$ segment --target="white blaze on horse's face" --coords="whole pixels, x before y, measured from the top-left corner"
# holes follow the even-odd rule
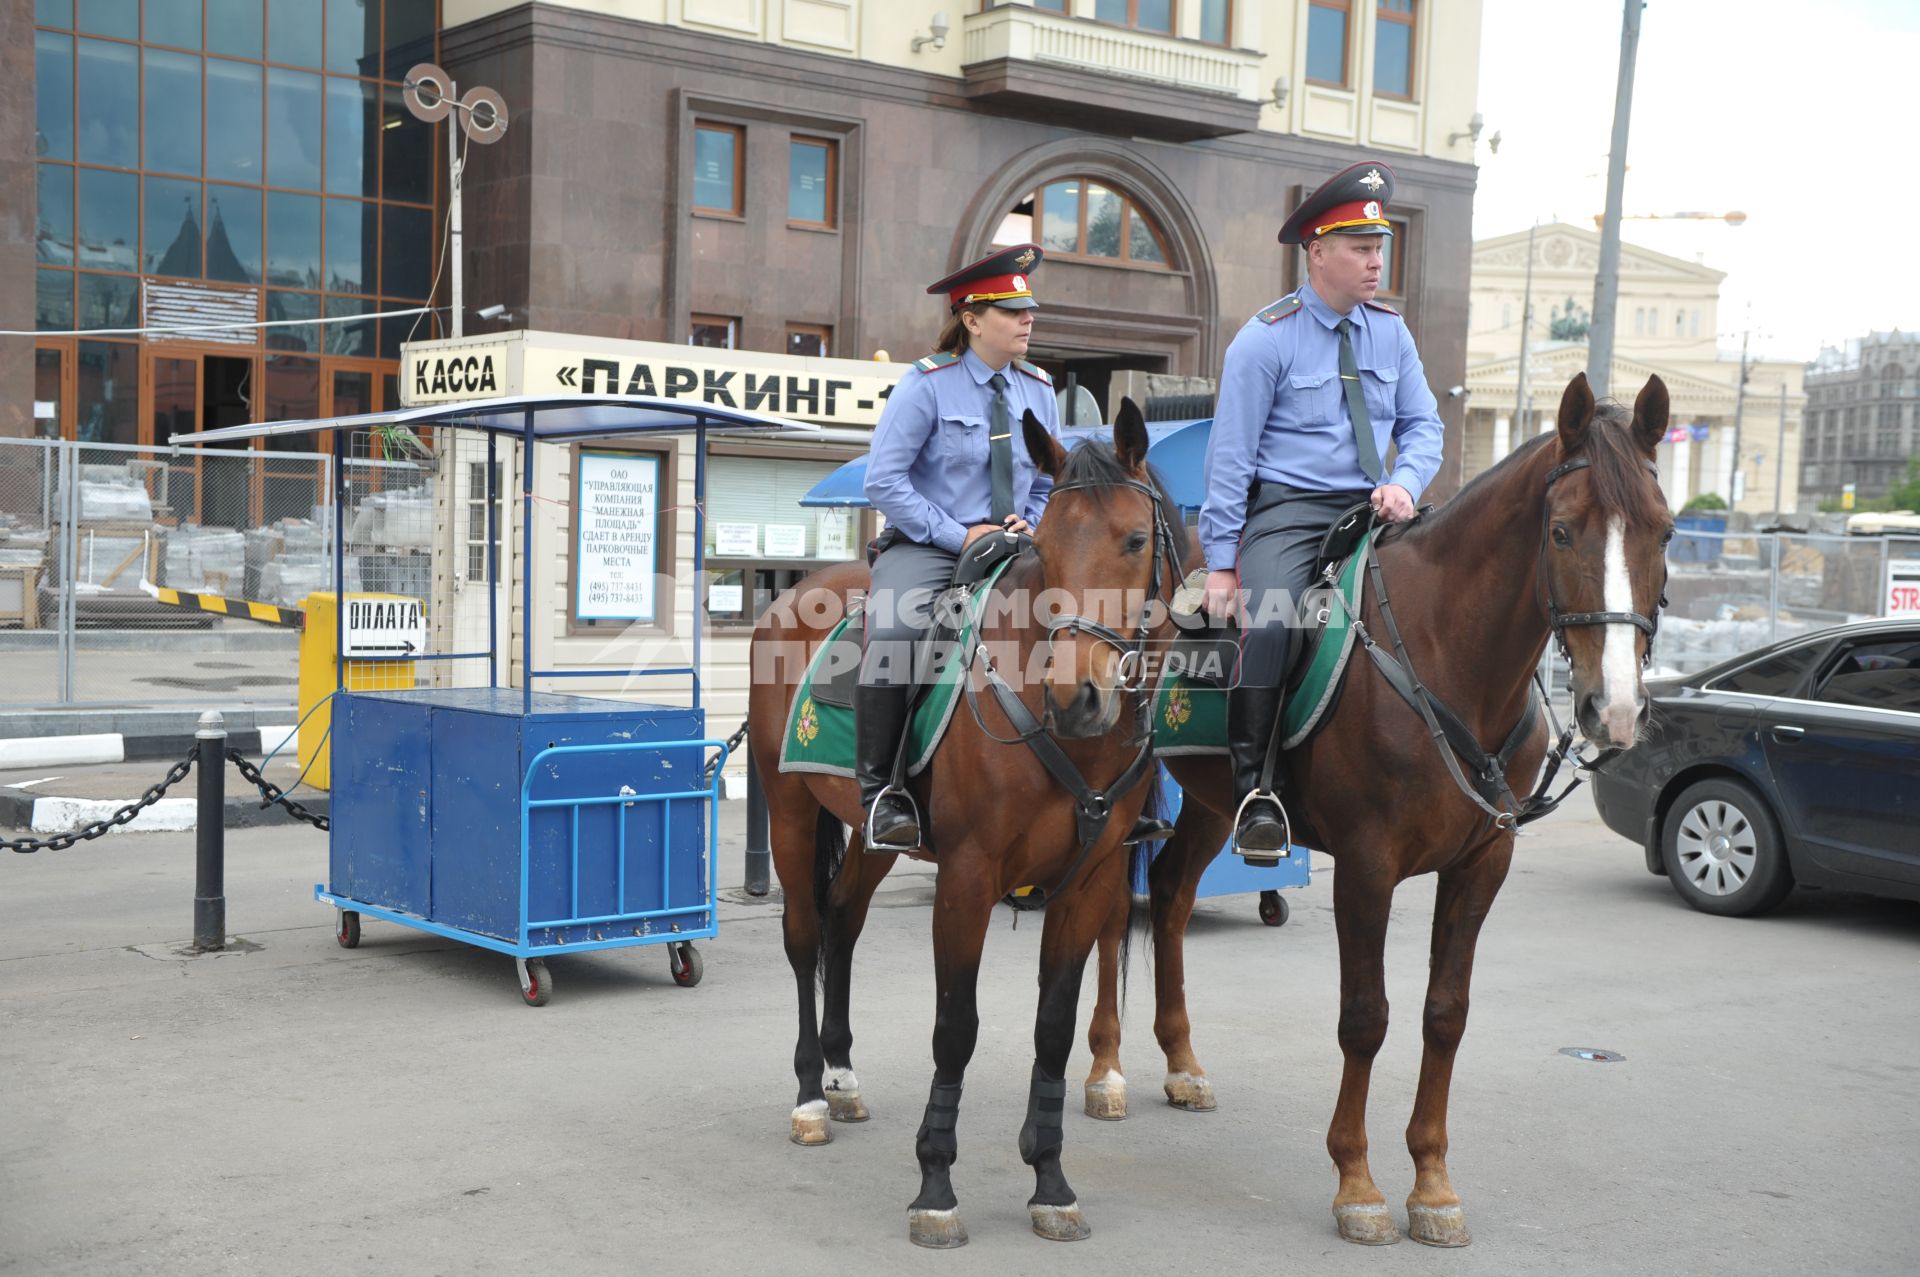
[[[1597,717],[1605,739],[1593,741],[1601,748],[1631,746],[1647,701],[1640,676],[1639,628],[1627,623],[1605,624],[1601,666],[1602,677]],[[1625,519],[1616,513],[1608,519],[1604,566],[1604,611],[1627,614],[1638,612],[1626,550]]]

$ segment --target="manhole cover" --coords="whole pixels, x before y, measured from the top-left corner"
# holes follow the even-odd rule
[[[298,683],[296,678],[261,675],[237,675],[224,677],[193,678],[177,676],[162,676],[146,678],[139,678],[133,681],[150,685],[192,691],[218,691],[238,687],[294,686]]]
[[[1605,1049],[1593,1048],[1568,1047],[1559,1049],[1560,1054],[1591,1062],[1623,1062],[1626,1058],[1623,1054]]]

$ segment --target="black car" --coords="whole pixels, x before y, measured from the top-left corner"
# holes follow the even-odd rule
[[[1648,871],[1666,875],[1690,906],[1717,915],[1750,915],[1776,906],[1795,885],[1838,888],[1920,900],[1920,619],[1860,622],[1782,641],[1690,675],[1647,679],[1651,719],[1642,743],[1602,763],[1591,780],[1599,813],[1610,829],[1643,845]]]

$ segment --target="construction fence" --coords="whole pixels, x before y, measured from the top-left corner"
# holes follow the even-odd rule
[[[205,705],[294,704],[300,604],[311,593],[330,590],[335,566],[331,496],[336,464],[343,465],[346,500],[344,566],[347,589],[405,594],[431,604],[434,462],[344,459],[315,451],[135,446],[34,439],[0,439],[0,708],[143,705],[180,701]]]

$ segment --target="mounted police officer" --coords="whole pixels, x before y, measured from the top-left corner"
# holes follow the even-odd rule
[[[1304,246],[1308,283],[1252,317],[1227,350],[1206,467],[1207,494],[1198,526],[1207,561],[1206,609],[1217,618],[1240,612],[1243,626],[1241,665],[1228,699],[1228,737],[1236,804],[1235,849],[1251,861],[1271,862],[1283,853],[1291,836],[1282,796],[1280,745],[1285,679],[1301,644],[1296,607],[1310,589],[1317,552],[1327,530],[1349,507],[1369,502],[1376,520],[1391,522],[1414,518],[1417,499],[1440,465],[1443,428],[1411,334],[1399,314],[1374,301],[1392,232],[1384,212],[1395,190],[1392,170],[1371,161],[1341,171],[1304,200],[1279,231],[1279,242]],[[1398,450],[1390,470],[1382,463],[1391,445]]]
[[[1053,483],[1015,443],[1017,425],[1029,409],[1050,432],[1059,433],[1051,376],[1025,359],[1037,304],[1029,282],[1043,251],[1032,243],[997,251],[928,287],[927,293],[947,296],[950,314],[933,354],[916,362],[891,393],[875,432],[865,483],[866,496],[889,521],[873,563],[859,684],[855,699],[856,773],[865,820],[866,851],[884,853],[913,850],[923,841],[915,806],[896,780],[895,763],[906,726],[914,679],[930,672],[910,669],[915,644],[929,623],[934,598],[949,582],[961,550],[991,532],[1029,533],[1040,518]]]

